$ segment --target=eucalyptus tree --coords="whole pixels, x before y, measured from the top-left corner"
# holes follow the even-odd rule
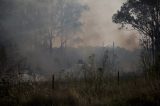
[[[70,38],[71,36],[69,35],[71,35],[75,34],[73,33],[80,30],[81,28],[82,22],[81,24],[80,18],[83,11],[88,10],[88,7],[86,5],[82,5],[81,3],[76,0],[54,0],[53,5],[52,4],[53,9],[52,10],[54,11],[51,17],[53,18],[51,20],[53,29],[60,38],[61,47],[65,47],[67,42]]]
[[[122,25],[122,27],[132,28],[140,33],[142,39],[141,40],[142,45],[144,48],[144,53],[146,54],[142,54],[142,59],[143,64],[147,71],[154,67],[155,68],[151,70],[157,70],[155,71],[159,70],[160,66],[159,61],[160,63],[160,0],[127,0],[121,7],[121,8],[117,13],[113,15],[113,22],[117,23]]]

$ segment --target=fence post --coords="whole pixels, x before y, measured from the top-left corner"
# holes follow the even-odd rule
[[[118,87],[119,85],[119,70],[118,72],[117,80],[118,82]]]
[[[54,84],[55,78],[53,73],[52,78],[52,88],[54,91]]]

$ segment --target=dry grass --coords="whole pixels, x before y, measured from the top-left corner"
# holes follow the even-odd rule
[[[112,84],[105,85],[105,88],[99,90],[104,90],[102,91],[95,91],[94,87],[90,87],[85,85],[83,82],[79,82],[75,85],[74,86],[71,82],[67,87],[67,84],[63,84],[55,85],[57,87],[53,90],[52,91],[51,86],[48,82],[31,85],[27,84],[21,84],[21,86],[17,86],[10,88],[9,96],[8,96],[1,98],[0,102],[1,106],[83,106],[92,106],[96,105],[115,106],[147,106],[145,105],[154,106],[159,106],[160,104],[160,81],[158,80],[150,81],[150,82],[145,80],[141,78],[136,78],[138,79],[131,80],[127,80],[121,81],[119,86],[114,82],[109,82]]]

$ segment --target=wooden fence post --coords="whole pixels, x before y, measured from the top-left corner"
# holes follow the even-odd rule
[[[54,86],[55,78],[53,73],[52,78],[52,88],[54,91]]]
[[[117,80],[118,82],[118,87],[119,85],[119,70],[118,72]]]

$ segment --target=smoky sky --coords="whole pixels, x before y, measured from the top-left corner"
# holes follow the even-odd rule
[[[127,49],[132,50],[136,48],[138,48],[138,41],[137,32],[133,31],[124,30],[119,30],[120,25],[118,25],[112,22],[112,18],[113,14],[117,12],[123,4],[126,1],[124,0],[80,0],[81,3],[84,4],[88,5],[89,8],[90,9],[82,13],[82,15],[80,19],[83,25],[82,27],[82,31],[75,34],[78,35],[72,38],[74,38],[71,43],[71,45],[73,45],[77,47],[80,46],[104,46],[102,45],[109,46],[113,44],[111,43],[115,42],[116,45],[120,47],[123,47]]]
[[[68,42],[67,43],[68,46],[76,47],[85,46],[111,46],[113,42],[114,42],[116,46],[123,47],[127,49],[132,50],[135,48],[138,48],[138,36],[137,32],[133,31],[121,30],[117,29],[121,26],[112,22],[112,18],[113,14],[117,12],[117,11],[123,4],[126,0],[74,0],[84,5],[88,6],[89,9],[83,10],[83,11],[79,13],[78,18],[81,23],[81,29],[77,31],[74,32],[75,29],[71,30],[71,31],[75,33],[68,33],[71,34]],[[23,5],[15,6],[16,10],[21,11],[16,14],[17,15],[9,16],[7,17],[4,22],[3,22],[6,28],[11,27],[10,29],[14,29],[7,32],[13,33],[13,31],[18,32],[22,32],[21,28],[24,28],[20,26],[20,27],[16,28],[21,31],[15,31],[15,27],[22,23],[26,22],[25,10],[23,6],[24,5],[27,5],[30,1],[34,8],[34,6],[40,8],[40,12],[42,15],[36,17],[34,16],[29,17],[28,15],[27,15],[31,21],[28,22],[31,22],[26,24],[28,25],[23,25],[24,27],[25,32],[29,32],[25,30],[28,28],[32,28],[35,32],[35,29],[37,28],[38,30],[39,26],[40,26],[44,27],[41,29],[46,29],[45,25],[47,25],[52,22],[50,22],[49,18],[52,13],[53,15],[55,11],[52,8],[50,11],[49,6],[50,8],[52,4],[50,0],[43,2],[42,1],[42,0],[37,1],[27,0],[15,0],[15,2],[22,3]],[[53,43],[53,47],[60,47],[60,39],[58,36]],[[31,13],[27,13],[30,14],[34,14],[35,10],[31,8],[30,9]],[[44,7],[45,8],[49,9],[49,11],[44,11],[43,13]],[[68,1],[73,2],[73,0],[65,0]],[[74,8],[78,5],[74,5],[76,6],[71,6]],[[31,42],[30,38],[29,40],[29,44]],[[25,19],[23,19],[23,13]],[[34,22],[36,26],[34,26],[33,24]],[[69,27],[69,24],[65,26]],[[33,26],[36,27],[34,30]],[[39,32],[38,35],[40,35]]]

